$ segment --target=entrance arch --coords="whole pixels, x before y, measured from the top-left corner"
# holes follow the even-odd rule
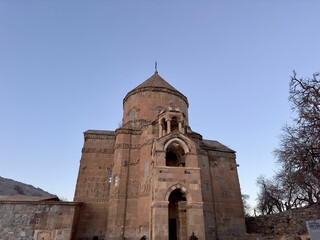
[[[182,240],[187,239],[187,200],[185,194],[187,194],[180,189],[181,188],[177,188],[171,192],[168,198],[169,203],[168,208],[168,220],[169,236],[169,240]]]

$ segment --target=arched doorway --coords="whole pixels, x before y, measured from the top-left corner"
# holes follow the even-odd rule
[[[186,205],[187,203],[185,195],[181,190],[182,189],[174,189],[169,196],[168,216],[169,232],[169,240],[182,240],[187,239],[187,210]]]

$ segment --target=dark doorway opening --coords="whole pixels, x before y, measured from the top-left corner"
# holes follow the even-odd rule
[[[168,217],[169,233],[169,240],[176,240],[187,239],[187,228],[186,215],[187,217],[186,205],[187,201],[185,196],[181,189],[177,189],[173,191],[172,191],[169,197]]]
[[[177,240],[177,223],[176,218],[169,218],[169,240]]]

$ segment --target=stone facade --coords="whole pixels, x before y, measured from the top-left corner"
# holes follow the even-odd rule
[[[77,239],[91,239],[95,236],[99,239],[121,240],[119,239],[136,240],[145,235],[150,239],[157,240],[185,240],[194,232],[198,239],[204,240],[225,239],[245,239],[245,233],[244,214],[238,177],[235,152],[217,141],[203,139],[201,135],[191,130],[188,117],[188,108],[189,104],[187,98],[164,80],[156,73],[127,94],[123,101],[123,119],[122,126],[114,131],[89,130],[84,133],[84,142],[74,200],[84,203],[81,211],[77,234]]]
[[[62,240],[75,239],[76,228],[79,216],[80,208],[81,204],[79,203],[62,202],[32,201],[0,201],[0,240],[24,240],[28,239],[41,240]]]

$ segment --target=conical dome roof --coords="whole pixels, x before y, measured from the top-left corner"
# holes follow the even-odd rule
[[[137,89],[144,88],[153,87],[166,88],[171,90],[179,92],[177,90],[167,82],[159,75],[157,71],[153,74],[153,75],[141,84],[136,87],[133,91]]]
[[[186,97],[176,89],[172,86],[159,75],[157,71],[155,71],[155,72],[152,76],[132,90],[126,95],[123,101],[124,103],[128,98],[128,97],[138,92],[147,91],[154,91],[167,92],[172,94],[177,95],[180,97],[189,105]]]

